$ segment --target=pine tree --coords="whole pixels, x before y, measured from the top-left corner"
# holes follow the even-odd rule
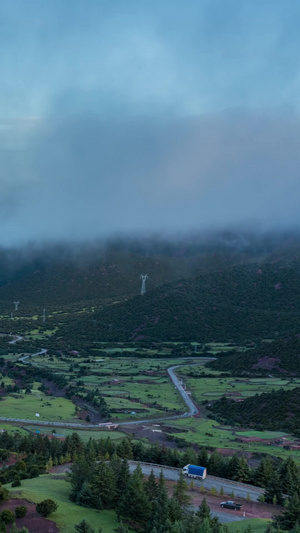
[[[280,478],[278,472],[274,470],[270,481],[266,488],[265,493],[265,501],[268,503],[272,503],[273,501],[274,496],[276,496],[277,502],[279,504],[281,504],[283,499],[282,495],[281,488]]]
[[[72,501],[76,501],[78,493],[81,491],[82,487],[85,482],[90,483],[93,473],[95,466],[93,463],[89,464],[84,457],[81,456],[74,462],[67,476],[68,481],[70,481],[72,488],[70,498]]]
[[[187,489],[188,487],[186,482],[184,476],[180,470],[179,477],[179,478],[174,488],[173,492],[173,496],[174,500],[178,503],[180,507],[187,506],[190,502],[191,498],[190,497],[187,493]]]
[[[128,531],[129,531],[127,526],[121,522],[118,527],[113,531],[116,531],[116,533],[128,533]]]
[[[93,484],[93,489],[95,493],[100,499],[105,509],[111,509],[116,498],[116,480],[115,475],[110,465],[102,461],[101,461],[98,466]]]
[[[210,475],[221,476],[223,475],[224,471],[224,463],[223,458],[219,452],[215,451],[214,451],[210,458],[208,462],[208,468]]]
[[[179,504],[177,500],[173,497],[169,499],[168,504],[168,517],[172,523],[176,522],[181,520],[183,516],[183,510],[181,506]]]
[[[234,479],[240,482],[246,483],[249,481],[250,477],[250,473],[247,461],[245,457],[240,457],[239,462],[237,470],[235,474]]]
[[[293,458],[289,457],[282,466],[280,473],[280,479],[282,486],[282,492],[289,495],[293,494],[295,492],[300,492],[299,481],[299,475],[297,466]]]
[[[114,453],[110,459],[110,465],[117,479],[122,463],[122,461],[120,457],[115,453]]]
[[[120,497],[126,492],[130,478],[130,473],[128,461],[125,457],[122,461],[119,471],[117,474],[116,491],[116,498],[119,500]]]
[[[263,458],[255,474],[254,480],[257,485],[265,488],[270,483],[274,470],[272,462],[270,458],[271,457]]]
[[[277,522],[282,528],[286,530],[291,531],[295,525],[300,523],[300,500],[298,494],[295,492],[291,497],[289,501],[288,506],[284,512],[277,518]]]
[[[209,518],[210,520],[211,516],[210,508],[208,505],[205,498],[204,497],[196,513],[196,516],[199,517],[202,521],[206,518]]]
[[[210,519],[208,518],[204,518],[201,525],[201,533],[212,533],[212,529],[210,523]]]
[[[148,519],[151,513],[151,506],[146,493],[143,480],[140,473],[140,469],[136,468],[129,481],[127,489],[121,498],[118,507],[119,514],[132,520],[140,524],[144,524]]]
[[[205,448],[202,448],[199,453],[198,456],[197,460],[197,464],[199,465],[207,468],[208,467],[209,457],[208,459],[208,454]]]
[[[149,501],[152,503],[156,500],[158,492],[158,488],[154,474],[153,469],[152,469],[148,479],[146,483],[145,484],[145,488]]]
[[[240,462],[240,460],[237,454],[235,453],[230,459],[227,465],[227,469],[226,467],[227,473],[227,477],[230,479],[236,479],[237,474]]]
[[[147,532],[151,533],[154,528],[158,533],[168,531],[166,526],[168,518],[168,504],[169,500],[164,479],[163,472],[161,469],[157,490],[157,499],[153,502],[151,515],[148,522],[147,527]]]
[[[89,523],[84,519],[79,524],[75,525],[75,531],[78,533],[95,533],[95,531]]]
[[[124,438],[120,443],[117,448],[117,455],[122,458],[127,458],[128,460],[133,459],[132,443],[131,442],[128,438]]]
[[[95,492],[92,487],[88,482],[84,482],[82,487],[80,491],[77,495],[76,503],[77,503],[83,506],[90,507],[94,507],[97,509],[102,509],[103,505],[100,497],[99,494],[95,493]]]
[[[188,464],[191,464],[196,465],[198,460],[197,456],[193,448],[188,448],[181,458],[181,462],[180,463],[182,467]]]

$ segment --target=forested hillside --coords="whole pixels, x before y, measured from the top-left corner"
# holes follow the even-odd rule
[[[217,401],[211,408],[215,416],[231,424],[238,424],[244,427],[251,427],[258,430],[285,431],[293,433],[300,437],[300,386],[287,392],[282,390],[269,393],[265,393],[248,398],[241,402],[238,402],[224,397]]]
[[[293,376],[300,374],[300,340],[299,336],[281,338],[272,342],[263,342],[257,346],[259,347],[246,351],[242,357],[241,353],[232,353],[227,356],[219,358],[215,361],[209,363],[210,368],[218,370],[230,371],[232,375],[261,374],[265,374]]]
[[[13,300],[21,300],[24,307],[40,306],[51,306],[55,308],[72,304],[89,305],[95,305],[114,299],[130,298],[140,294],[141,283],[140,274],[148,274],[147,285],[147,290],[151,291],[157,287],[177,280],[190,278],[205,273],[236,264],[242,264],[249,259],[243,254],[234,252],[230,253],[216,252],[212,253],[204,252],[193,255],[178,254],[172,255],[148,255],[130,252],[126,250],[104,250],[98,249],[96,253],[92,250],[75,255],[71,252],[63,251],[61,257],[56,254],[49,258],[40,256],[23,263],[19,269],[16,265],[17,259],[12,260],[13,266],[9,270],[8,259],[0,256],[0,311],[4,312]]]
[[[299,262],[295,262],[287,267],[285,263],[267,264],[260,268],[255,264],[228,267],[185,280],[164,285],[148,292],[143,297],[137,296],[119,305],[109,306],[93,315],[93,322],[88,318],[82,320],[78,328],[79,334],[91,336],[97,340],[162,340],[183,341],[196,340],[200,342],[217,341],[234,341],[241,342],[263,338],[272,338],[289,333],[300,334],[300,307]],[[114,324],[113,330],[108,333],[107,324]]]

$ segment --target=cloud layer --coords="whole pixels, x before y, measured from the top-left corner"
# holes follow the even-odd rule
[[[300,6],[296,0],[277,0],[203,0],[127,1],[75,0],[53,0],[49,2],[11,0],[0,5],[2,65],[2,82],[0,88],[0,245],[47,239],[88,239],[113,233],[198,230],[244,222],[265,227],[298,225],[298,199],[300,191],[299,154],[300,35],[298,29]]]
[[[38,239],[76,238],[81,239],[107,235],[118,232],[137,232],[202,230],[207,228],[248,222],[252,225],[271,227],[284,227],[298,224],[298,199],[300,195],[299,163],[300,125],[294,116],[234,112],[203,116],[199,118],[163,120],[156,119],[104,120],[93,117],[55,121],[35,121],[34,125],[21,123],[10,125],[12,144],[15,132],[16,147],[3,149],[0,158],[4,177],[5,169],[9,169],[9,179],[2,181],[0,210],[2,231],[1,241],[5,243]]]

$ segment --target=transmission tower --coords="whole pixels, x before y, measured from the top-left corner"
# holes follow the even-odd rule
[[[43,312],[43,323],[45,323],[46,319],[46,311],[44,307]]]
[[[18,311],[18,307],[20,302],[19,301],[15,301],[13,302],[15,306],[15,311]]]
[[[141,290],[141,296],[143,296],[145,294],[146,290],[146,279],[148,278],[148,274],[144,275],[141,274],[140,277],[142,279]]]

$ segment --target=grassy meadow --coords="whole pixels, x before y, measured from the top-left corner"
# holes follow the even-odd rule
[[[57,525],[62,533],[73,533],[75,525],[85,519],[96,529],[101,526],[106,533],[112,533],[117,525],[115,512],[104,510],[99,511],[77,505],[69,500],[70,484],[64,479],[65,475],[54,474],[56,475],[46,474],[37,478],[24,480],[21,487],[13,488],[9,485],[7,487],[13,497],[20,497],[25,498],[32,502],[37,503],[47,498],[51,498],[57,502],[58,506],[58,510],[49,516],[49,520],[53,520]]]

